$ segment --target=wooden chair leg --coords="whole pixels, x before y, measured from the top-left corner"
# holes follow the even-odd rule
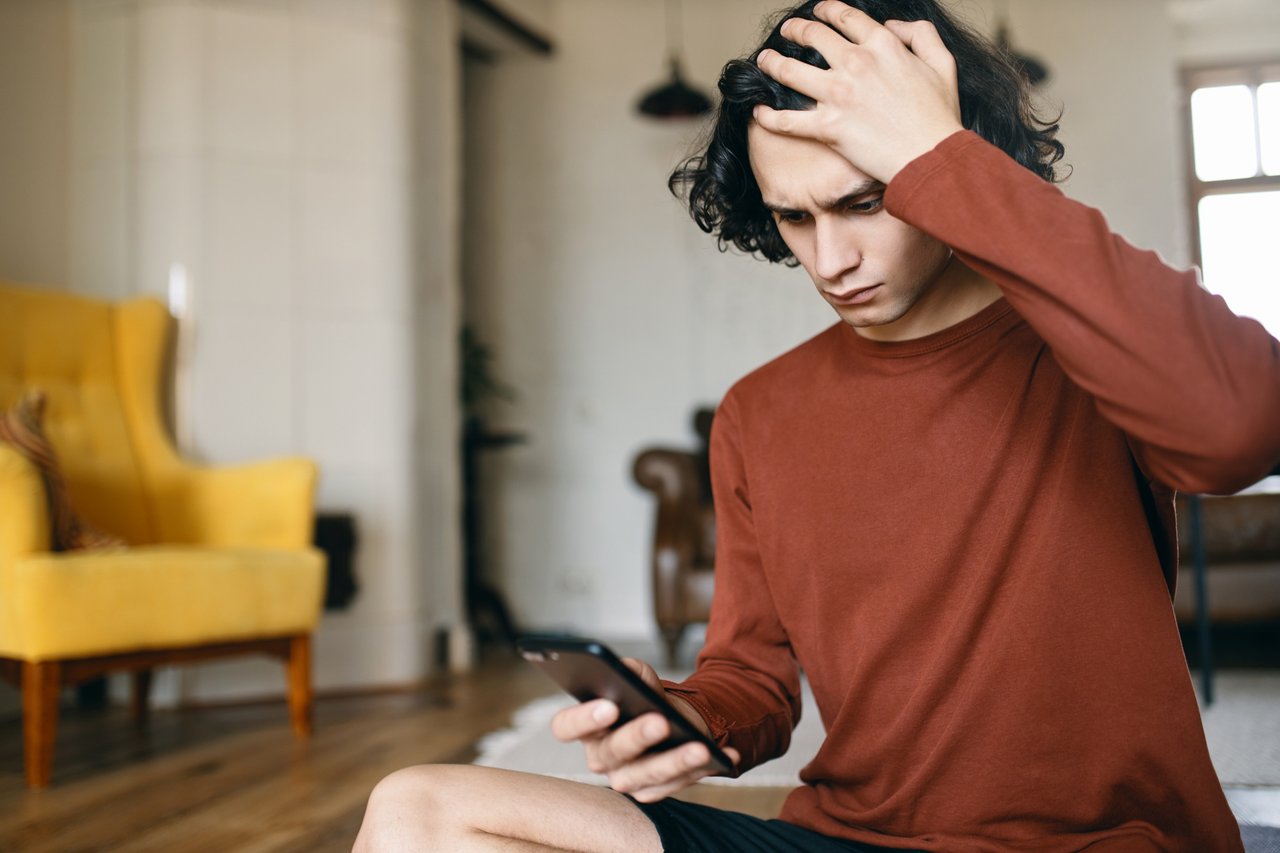
[[[660,624],[660,632],[662,636],[665,648],[665,658],[668,668],[673,668],[677,665],[679,644],[686,627],[684,624],[669,624]]]
[[[145,723],[149,715],[149,699],[153,676],[153,669],[139,669],[131,672],[131,682],[132,686],[130,707],[133,720],[139,724]]]
[[[21,691],[22,689],[25,765],[27,785],[31,788],[46,788],[51,781],[58,713],[58,704],[61,681],[61,667],[58,661],[23,661]]]
[[[299,635],[291,638],[289,658],[287,662],[288,684],[288,698],[290,709],[292,726],[296,737],[303,739],[309,738],[312,731],[312,706],[313,702],[311,672],[311,635]]]

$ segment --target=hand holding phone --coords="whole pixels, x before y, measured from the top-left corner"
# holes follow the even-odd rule
[[[662,798],[712,773],[736,775],[736,752],[722,750],[655,688],[650,685],[609,649],[597,641],[579,638],[524,637],[516,644],[522,655],[584,704],[560,712],[552,726],[560,740],[580,740],[588,750],[588,764],[594,772],[608,773],[612,787],[646,801]],[[609,714],[601,721],[591,715],[592,710]],[[593,700],[606,699],[617,709],[615,717],[610,706]],[[650,725],[661,732],[656,737],[649,729]],[[687,744],[698,744],[701,749],[689,749]]]

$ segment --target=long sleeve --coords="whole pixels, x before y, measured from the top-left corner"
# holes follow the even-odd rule
[[[1203,290],[1194,271],[1177,271],[1164,264],[1154,252],[1137,250],[1109,230],[1102,213],[1070,199],[968,130],[956,133],[902,170],[886,191],[888,212],[951,246],[963,262],[998,283],[1010,304],[1048,344],[1069,377],[1093,397],[1100,413],[1124,432],[1146,474],[1180,491],[1229,493],[1258,480],[1280,459],[1280,346],[1257,321],[1235,316],[1222,299]]]
[[[735,748],[742,756],[741,771],[785,753],[801,711],[798,668],[769,592],[754,529],[746,468],[733,392],[722,402],[714,421],[711,443],[712,480],[717,524],[716,585],[706,642],[698,657],[696,673],[681,684],[666,683],[667,690],[689,701],[702,715],[718,744]]]

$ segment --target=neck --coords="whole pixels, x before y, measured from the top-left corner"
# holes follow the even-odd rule
[[[889,325],[854,327],[857,333],[866,338],[885,342],[917,339],[948,328],[973,316],[1002,297],[1002,292],[996,284],[965,265],[952,255],[934,280],[905,315]]]

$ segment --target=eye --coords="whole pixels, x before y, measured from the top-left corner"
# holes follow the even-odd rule
[[[775,211],[775,217],[778,223],[797,224],[804,222],[808,217],[807,213],[800,211]]]
[[[876,195],[864,198],[848,205],[846,210],[852,213],[863,214],[873,213],[879,210],[883,204],[883,194],[876,194]]]

